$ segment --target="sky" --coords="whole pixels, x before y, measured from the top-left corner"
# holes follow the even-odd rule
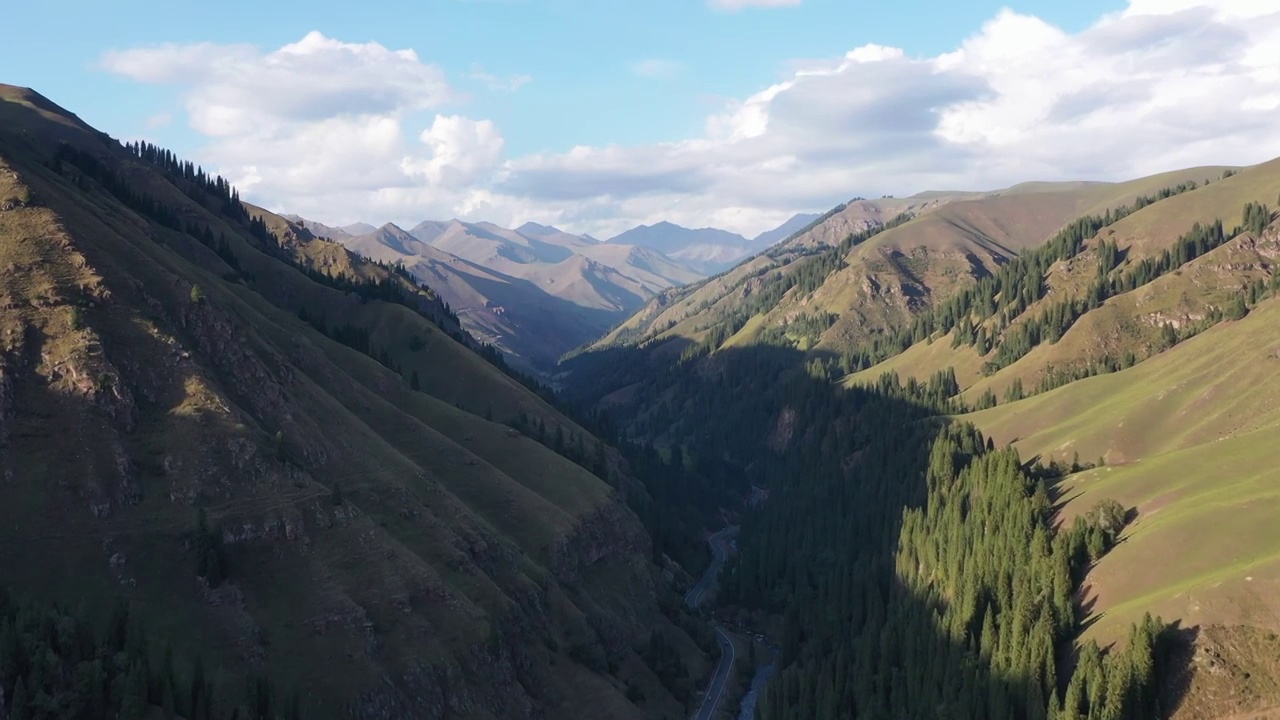
[[[1280,0],[898,1],[872,4],[858,0],[440,0],[351,2],[231,0],[192,11],[184,2],[45,0],[6,9],[6,23],[33,31],[8,34],[0,49],[0,82],[30,86],[117,139],[148,139],[227,177],[253,202],[330,224],[460,218],[514,226],[529,220],[607,238],[630,227],[665,220],[692,227],[712,226],[752,235],[779,225],[796,212],[821,212],[848,198],[944,189],[989,190],[1031,180],[1120,180],[1198,164],[1255,164],[1280,154]]]

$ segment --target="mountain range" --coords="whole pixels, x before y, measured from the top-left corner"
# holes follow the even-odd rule
[[[689,229],[669,222],[662,222],[652,225],[641,225],[607,240],[612,244],[630,244],[655,249],[707,275],[715,274],[727,269],[752,254],[762,251],[803,228],[819,216],[812,214],[797,214],[777,228],[764,232],[750,240],[738,234],[714,228]]]
[[[489,223],[454,221],[424,221],[407,230],[390,223],[355,236],[348,231],[362,228],[354,226],[336,230],[303,220],[302,225],[324,232],[357,253],[377,261],[398,264],[438,292],[473,336],[502,350],[513,363],[531,372],[551,370],[561,355],[599,336],[661,291],[701,279],[701,274],[649,248],[608,243],[529,222],[514,231]]]
[[[471,335],[502,350],[514,364],[533,372],[547,372],[567,352],[599,337],[662,291],[694,282],[802,228],[817,216],[799,215],[750,242],[735,234],[713,229],[689,230],[670,223],[639,227],[604,242],[532,222],[511,230],[487,222],[423,221],[406,230],[390,223],[377,228],[362,223],[336,228],[287,214],[286,218],[372,259],[402,265],[417,278],[439,292]]]

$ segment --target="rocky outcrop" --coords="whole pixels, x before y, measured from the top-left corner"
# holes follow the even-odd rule
[[[651,542],[636,517],[617,501],[612,500],[604,503],[591,514],[582,519],[574,530],[553,545],[551,549],[551,570],[559,581],[566,584],[575,584],[593,564],[606,557],[633,554],[649,555]]]
[[[84,331],[77,338],[67,338],[76,344],[68,357],[55,361],[49,371],[50,384],[63,387],[72,394],[81,397],[90,405],[99,409],[124,432],[132,432],[138,420],[138,411],[132,393],[122,379],[119,371],[105,356],[100,338],[95,333]]]
[[[290,448],[300,453],[306,464],[324,464],[328,458],[326,449],[314,440],[325,435],[310,419],[293,410],[285,389],[293,380],[288,359],[264,345],[253,345],[229,315],[209,302],[200,301],[192,285],[192,299],[181,312],[179,320],[190,335],[200,356],[218,370],[219,379],[239,403],[264,425],[277,428]]]
[[[257,520],[245,518],[225,521],[222,525],[222,541],[228,545],[262,540],[269,541],[296,541],[304,539],[306,534],[300,511],[294,508],[287,508]]]

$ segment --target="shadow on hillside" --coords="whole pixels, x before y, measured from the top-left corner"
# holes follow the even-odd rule
[[[616,311],[579,305],[570,300],[553,295],[530,281],[509,276],[495,278],[467,274],[465,282],[488,300],[487,307],[500,309],[502,315],[509,319],[523,337],[507,338],[518,347],[526,343],[530,352],[529,361],[540,371],[553,371],[559,358],[565,353],[605,333],[622,318],[622,314]]]
[[[1174,622],[1166,632],[1163,640],[1169,645],[1164,667],[1160,675],[1161,683],[1158,694],[1161,712],[1164,717],[1171,717],[1180,710],[1189,692],[1197,670],[1196,655],[1196,647],[1201,631],[1199,626],[1182,627],[1180,622]]]
[[[708,356],[690,360],[688,344],[673,340],[643,348],[614,347],[577,356],[563,363],[570,377],[566,394],[580,407],[599,409],[601,398],[612,399],[607,411],[614,425],[642,438],[664,437],[682,442],[691,455],[713,455],[745,469],[735,497],[724,502],[741,504],[753,485],[770,489],[769,501],[759,511],[742,509],[741,558],[724,573],[725,611],[736,621],[768,618],[783,652],[770,696],[800,717],[864,717],[1037,717],[1026,710],[1064,692],[1070,673],[1039,678],[996,667],[984,648],[983,611],[974,613],[959,633],[939,623],[953,600],[914,589],[920,584],[905,582],[898,566],[900,548],[905,542],[903,511],[924,506],[930,496],[924,480],[935,439],[955,431],[936,419],[944,399],[923,386],[910,390],[886,383],[844,390],[812,370],[814,356],[781,347],[726,348]],[[1058,643],[1059,666],[1074,666],[1074,641],[1087,624]],[[1095,623],[1094,599],[1081,595],[1080,617]],[[979,589],[978,607],[992,608],[997,597]],[[1176,688],[1163,695],[1164,708],[1180,701]],[[1062,496],[1051,500],[1060,509]]]

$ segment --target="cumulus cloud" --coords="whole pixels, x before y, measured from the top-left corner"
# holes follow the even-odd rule
[[[105,66],[140,81],[184,84],[191,125],[211,138],[204,159],[252,188],[247,196],[323,220],[408,220],[455,215],[504,223],[546,222],[601,236],[664,219],[693,226],[717,225],[748,234],[769,228],[797,210],[820,210],[852,195],[906,194],[927,189],[991,189],[1027,180],[1124,179],[1197,164],[1249,164],[1280,154],[1280,14],[1249,0],[1133,0],[1125,10],[1106,15],[1082,32],[1069,33],[1031,15],[1002,11],[948,53],[915,58],[896,48],[866,44],[839,57],[795,63],[779,81],[713,112],[699,137],[642,146],[578,147],[566,152],[506,157],[500,130],[493,123],[450,114],[437,115],[425,128],[407,126],[412,112],[458,99],[441,72],[406,51],[343,43],[314,34],[270,54],[239,46],[191,45],[125,51],[104,57]]]
[[[211,136],[235,136],[265,122],[322,120],[342,114],[382,115],[401,110],[427,108],[457,98],[439,68],[420,61],[413,50],[392,51],[376,43],[356,44],[342,42],[313,31],[297,42],[265,54],[248,45],[172,44],[105,53],[101,64],[108,70],[142,82],[184,85],[192,89],[187,98],[187,107],[194,129]]]
[[[466,99],[448,84],[442,69],[421,61],[413,50],[392,50],[376,43],[346,43],[312,31],[300,40],[268,53],[249,45],[171,44],[109,52],[100,61],[106,70],[143,82],[184,87],[184,104],[191,127],[211,140],[200,157],[237,184],[249,198],[274,206],[347,219],[363,216],[361,207],[395,188],[431,188],[436,210],[448,212],[450,203],[466,194],[465,186],[493,168],[501,154],[502,137],[490,121],[473,122],[461,116],[440,116],[420,135],[421,145],[406,141],[406,117]],[[516,79],[505,79],[508,87],[524,83]]]
[[[1124,179],[1197,164],[1248,164],[1280,155],[1280,18],[1280,14],[1241,0],[1206,2],[1136,0],[1124,11],[1105,16],[1075,35],[1029,15],[1003,10],[954,50],[934,57],[910,57],[899,49],[872,45],[856,48],[840,59],[799,63],[786,78],[708,118],[705,138],[634,148],[579,148],[570,153],[514,159],[501,188],[568,208],[605,196],[616,199],[619,212],[643,213],[647,222],[664,215],[704,223],[715,217],[732,217],[739,229],[755,232],[794,209],[819,209],[856,194],[906,194],[931,188],[991,189],[1033,179]]]
[[[432,185],[440,186],[467,187],[485,179],[497,166],[502,155],[503,139],[495,125],[489,120],[476,121],[460,116],[437,116],[432,125],[421,133],[420,140],[431,149],[431,157],[423,162],[406,158],[401,167],[410,176],[422,175]]]

